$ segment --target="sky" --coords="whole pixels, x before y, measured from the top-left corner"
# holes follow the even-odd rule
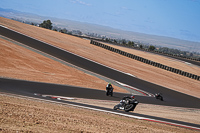
[[[30,0],[0,0],[0,8],[17,10],[23,12],[31,13],[43,16],[55,17],[59,18],[84,22],[106,26],[118,29],[148,34],[178,38],[180,39],[193,41],[200,42],[200,0]]]

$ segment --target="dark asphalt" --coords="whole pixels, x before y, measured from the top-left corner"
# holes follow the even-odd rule
[[[114,92],[114,96],[113,97],[107,96],[106,95],[105,91],[92,89],[86,88],[77,87],[65,85],[54,84],[37,82],[12,79],[0,78],[0,91],[3,92],[18,94],[28,96],[33,96],[34,93],[50,95],[54,95],[70,97],[76,97],[93,99],[106,100],[119,101],[125,96],[129,95],[131,94],[124,93],[120,93]],[[174,100],[164,98],[165,101],[161,101],[156,99],[153,97],[139,96],[135,96],[137,100],[141,103],[153,104],[160,105],[172,106],[179,107],[200,108],[200,104],[199,99],[196,99],[196,102],[192,103],[191,101],[185,101],[184,103],[184,100],[180,101],[172,101]]]
[[[117,71],[99,64],[97,64],[86,59],[80,57],[76,55],[63,50],[50,45],[46,43],[42,42],[13,31],[6,28],[0,26],[0,34],[7,37],[24,44],[39,50],[56,57],[61,59],[65,61],[80,67],[93,72],[104,76],[115,80],[129,85],[140,89],[154,94],[158,92],[162,93],[165,101],[159,104],[167,105],[172,106],[185,107],[196,108],[200,108],[200,99],[181,93],[172,90],[152,83],[145,81],[136,78]],[[155,101],[148,97],[143,97],[139,96],[137,97],[141,102],[148,103],[155,103]],[[58,90],[55,91],[51,90],[50,92],[49,88],[53,88],[49,86],[51,85],[47,85],[47,87],[43,87],[43,89],[39,89],[42,91],[47,93],[53,93],[57,92],[58,94]],[[93,93],[84,93],[83,91],[82,95],[86,95],[86,97],[91,98],[93,97]],[[78,90],[80,91],[76,91],[77,96],[82,91]],[[31,90],[33,90],[32,86],[35,86],[32,84],[33,85],[26,88],[31,88]],[[62,89],[60,89],[60,94],[63,94]],[[19,82],[18,85],[24,88]],[[13,82],[9,84],[14,84]],[[92,95],[88,95],[88,94],[92,94]]]

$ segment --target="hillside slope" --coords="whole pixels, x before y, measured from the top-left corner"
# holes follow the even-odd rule
[[[138,77],[142,79],[162,86],[168,87],[168,88],[192,95],[196,97],[200,97],[200,82],[189,78],[162,70],[134,60],[128,58],[95,46],[91,45],[89,40],[87,40],[68,35],[53,31],[34,26],[25,24],[11,20],[0,17],[0,24],[17,31],[45,42],[49,43],[56,46],[67,50],[74,53],[95,61],[110,67],[129,73]],[[150,59],[154,61],[160,62],[173,67],[182,69],[183,70],[200,75],[200,68],[192,65],[188,65],[184,63],[161,56],[156,55],[130,49],[126,49],[126,51],[137,54],[140,56]]]

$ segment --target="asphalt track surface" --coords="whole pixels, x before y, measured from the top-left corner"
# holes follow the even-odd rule
[[[84,58],[80,56],[74,54],[62,49],[58,48],[54,46],[27,36],[14,31],[4,27],[0,26],[0,34],[14,40],[24,44],[46,53],[77,66],[93,72],[104,76],[112,79],[129,85],[148,92],[153,94],[158,92],[162,93],[164,98],[164,102],[158,102],[154,100],[149,100],[153,98],[149,97],[143,97],[137,96],[137,97],[140,101],[141,102],[147,103],[164,105],[182,107],[196,108],[200,108],[200,99],[195,97],[190,96],[158,85],[139,79],[126,74],[105,66]],[[76,90],[76,94],[77,96],[80,92],[80,95],[86,95],[87,98],[92,98],[92,96],[97,94],[92,91],[92,93],[85,93],[80,90]],[[43,92],[51,94],[58,91],[49,90],[50,86],[46,86],[48,87],[42,87],[46,90]],[[23,91],[28,91],[28,88],[32,88],[33,84],[29,87],[25,87],[27,89]],[[60,94],[66,94],[68,93],[62,92]],[[11,85],[15,83],[10,83]]]
[[[105,91],[87,88],[78,87],[65,85],[54,84],[38,82],[29,81],[14,79],[4,78],[0,78],[0,91],[8,93],[20,94],[21,95],[27,96],[31,96],[35,93],[46,95],[53,95],[69,97],[74,97],[94,99],[105,100],[119,101],[125,96],[129,95],[131,94],[125,93],[120,93],[114,92],[114,93],[113,97],[107,96]],[[155,99],[155,97],[137,96],[135,97],[142,103],[157,104],[159,104],[168,103]]]

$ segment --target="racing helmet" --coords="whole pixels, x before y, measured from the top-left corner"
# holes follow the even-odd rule
[[[108,83],[108,86],[111,86],[111,83]]]
[[[133,95],[131,95],[131,98],[134,99],[136,97]]]

